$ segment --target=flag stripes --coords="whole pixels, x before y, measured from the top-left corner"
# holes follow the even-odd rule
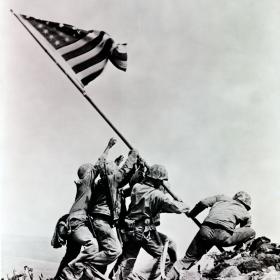
[[[100,32],[100,33],[97,37],[93,38],[86,37],[86,39],[93,39],[78,47],[73,46],[72,50],[62,55],[65,60],[68,60],[74,57],[76,57],[90,51],[95,48],[101,48],[104,43],[104,39],[106,39],[105,40],[109,38],[109,36],[104,37],[105,33],[104,32]],[[84,40],[80,40],[79,42],[83,42],[86,41],[85,38]]]
[[[83,87],[93,80],[102,73],[109,59],[113,65],[122,71],[126,71],[127,65],[127,61],[126,44],[115,44],[114,40],[104,31],[85,30],[79,29],[71,25],[48,21],[43,20],[23,15],[19,15],[23,21],[27,21],[31,26],[35,28],[51,46],[55,48],[56,53],[62,57],[67,62],[74,72],[77,78],[82,83]]]
[[[72,68],[76,74],[77,73],[84,70],[89,67],[102,61],[106,61],[107,63],[107,57],[111,56],[110,55],[110,51],[112,46],[112,42],[113,41],[109,40],[107,41],[106,41],[103,47],[100,52],[96,55],[91,57],[90,58],[85,60],[81,60],[81,62],[72,67]]]

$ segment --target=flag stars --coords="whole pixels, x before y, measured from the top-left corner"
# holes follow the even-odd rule
[[[56,40],[54,44],[57,46],[61,43],[60,42],[59,40]]]
[[[64,27],[64,24],[60,23],[59,26],[60,28]]]
[[[43,28],[43,23],[42,25],[41,23],[37,25],[38,30],[39,29]]]
[[[49,31],[46,29],[44,29],[43,32],[44,34],[48,34]]]
[[[55,36],[51,34],[50,36],[49,34],[49,38],[51,41],[54,37]]]

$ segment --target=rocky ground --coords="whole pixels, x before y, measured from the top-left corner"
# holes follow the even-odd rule
[[[182,271],[180,277],[181,280],[205,280],[209,279],[226,280],[257,280],[261,279],[266,280],[280,280],[280,245],[273,243],[266,237],[259,237],[247,248],[242,248],[236,251],[226,251],[221,254],[215,253],[211,253],[205,256],[201,262],[194,268],[189,271]]]
[[[280,244],[272,243],[271,240],[265,237],[256,238],[251,245],[246,248],[241,248],[237,250],[228,250],[222,253],[215,252],[211,252],[206,255],[193,267],[187,271],[181,271],[180,276],[180,280],[231,280],[280,280]],[[33,269],[26,266],[24,266],[24,272],[17,274],[19,273],[14,272],[1,279],[14,280],[50,280],[44,277],[42,273],[33,277]],[[144,280],[149,278],[150,270],[144,265],[146,267],[145,271],[135,273],[135,280],[144,279]]]

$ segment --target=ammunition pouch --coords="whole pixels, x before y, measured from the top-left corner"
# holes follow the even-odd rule
[[[136,229],[135,228],[135,220],[129,219],[126,218],[124,221],[125,229],[132,230]]]
[[[70,233],[70,231],[68,221],[68,214],[67,214],[63,216],[57,221],[54,232],[51,242],[52,247],[55,248],[59,248],[66,244],[66,242]]]
[[[60,221],[57,225],[57,232],[62,239],[66,239],[68,235],[69,235],[71,231],[69,227],[68,223],[64,222],[65,221]]]
[[[120,233],[122,237],[123,242],[126,242],[132,239],[134,240],[141,241],[144,235],[145,234],[146,234],[151,230],[155,230],[157,226],[153,224],[152,219],[148,218],[136,221],[136,220],[126,218],[124,221],[124,228],[120,229]]]

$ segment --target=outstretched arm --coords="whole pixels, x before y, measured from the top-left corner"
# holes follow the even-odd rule
[[[217,195],[215,196],[208,197],[204,199],[197,203],[193,209],[188,213],[189,217],[195,217],[199,214],[205,209],[209,207],[212,207],[216,202],[221,201],[228,201],[232,199],[224,195]]]
[[[120,169],[115,174],[116,181],[118,182],[118,187],[120,188],[127,184],[130,179],[131,175],[132,176],[131,172],[132,172],[137,161],[139,155],[137,150],[133,149],[131,151],[130,149],[128,156],[126,160]]]
[[[117,141],[115,138],[110,138],[110,139],[104,151],[100,157],[99,156],[99,161],[103,162],[107,159],[109,150],[114,146]]]

